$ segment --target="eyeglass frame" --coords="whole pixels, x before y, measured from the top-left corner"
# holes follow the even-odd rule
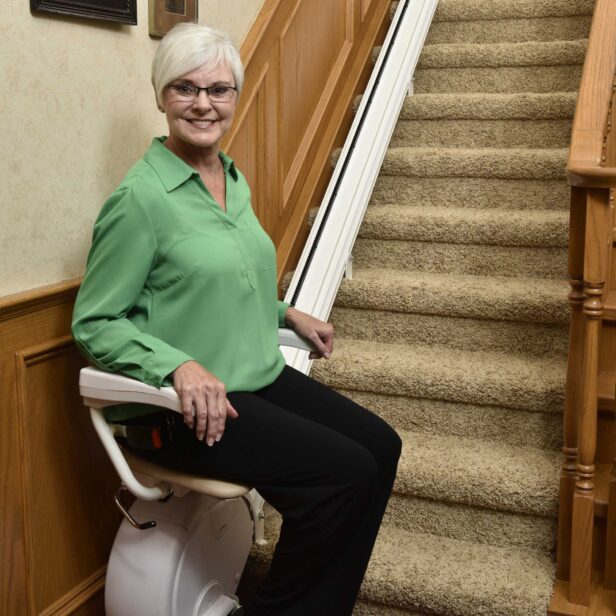
[[[178,87],[185,87],[190,89],[192,93],[191,97],[183,97],[176,89],[175,91],[178,97],[182,98],[188,102],[197,100],[201,91],[205,92],[209,101],[216,103],[226,103],[231,102],[231,98],[228,100],[223,100],[212,98],[209,91],[213,89],[223,87],[227,89],[235,91],[237,95],[237,88],[238,87],[220,84],[204,87],[196,86],[192,84],[181,83],[179,84],[167,84],[164,89],[174,89]]]

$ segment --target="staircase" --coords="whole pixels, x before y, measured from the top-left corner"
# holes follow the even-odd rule
[[[592,0],[441,0],[415,75],[415,93],[404,105],[354,250],[353,278],[342,283],[331,318],[337,331],[336,351],[330,361],[315,362],[312,375],[381,415],[397,429],[404,443],[397,482],[354,614],[361,615],[435,614],[441,616],[544,616],[552,593],[568,324],[567,250],[569,190],[564,176],[570,130],[593,5]],[[253,552],[251,570],[264,569],[271,546]],[[269,531],[274,543],[278,520],[270,514]]]

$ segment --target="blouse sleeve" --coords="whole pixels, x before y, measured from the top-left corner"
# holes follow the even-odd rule
[[[105,204],[94,227],[93,241],[87,262],[86,273],[78,294],[73,315],[72,332],[75,340],[82,353],[98,367],[107,371],[118,372],[157,387],[161,386],[166,376],[191,357],[156,337],[141,331],[126,317],[146,291],[145,285],[157,255],[157,242],[155,230],[146,210],[133,190],[124,188],[115,192]]]
[[[285,320],[285,316],[290,304],[282,301],[278,301],[278,323],[279,327],[285,327],[286,325]]]

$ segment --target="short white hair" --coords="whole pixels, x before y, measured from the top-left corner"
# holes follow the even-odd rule
[[[189,22],[185,22],[176,25],[164,36],[153,58],[151,76],[158,106],[162,109],[162,97],[165,86],[183,75],[206,65],[213,66],[226,65],[233,75],[238,96],[241,90],[244,79],[244,71],[239,52],[233,40],[224,32],[210,27]]]

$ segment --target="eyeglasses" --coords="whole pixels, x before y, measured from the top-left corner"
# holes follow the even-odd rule
[[[221,85],[215,85],[207,87],[199,87],[187,84],[171,84],[166,87],[174,91],[179,99],[186,101],[193,101],[197,99],[201,91],[205,92],[210,100],[216,102],[230,102],[237,91],[236,87]]]

